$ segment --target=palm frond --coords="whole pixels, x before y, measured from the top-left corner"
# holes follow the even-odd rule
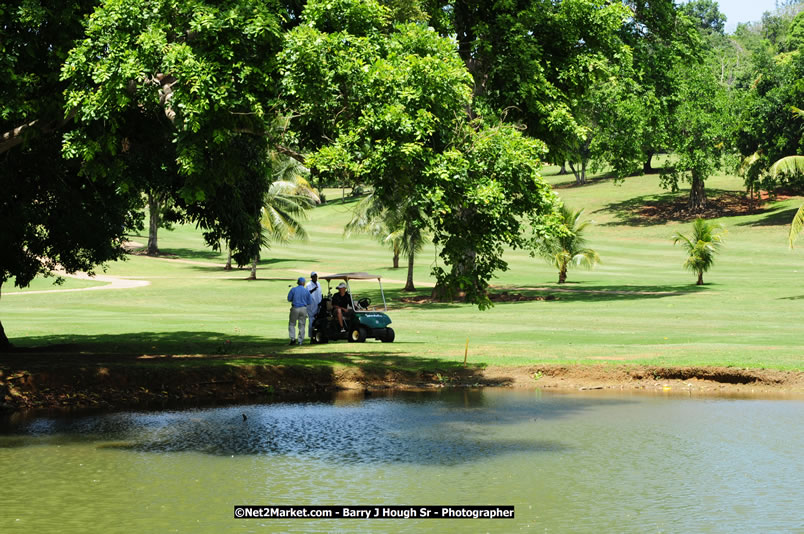
[[[795,215],[791,223],[791,226],[789,234],[789,246],[792,250],[794,243],[798,236],[804,228],[804,203],[798,210]]]
[[[586,246],[587,241],[583,234],[585,230],[591,223],[590,221],[579,222],[584,210],[580,209],[575,212],[563,204],[558,210],[558,216],[565,230],[562,234],[542,238],[534,243],[533,253],[541,257],[548,263],[560,271],[564,271],[570,266],[592,268],[600,262],[600,258],[597,252]]]
[[[707,272],[712,266],[718,250],[723,245],[722,226],[712,223],[701,218],[694,220],[691,236],[687,236],[677,232],[673,239],[674,244],[681,243],[688,256],[683,264],[683,268],[698,273]]]
[[[804,173],[804,156],[788,156],[776,161],[771,167],[769,171],[772,177],[776,178],[779,174],[791,174]]]

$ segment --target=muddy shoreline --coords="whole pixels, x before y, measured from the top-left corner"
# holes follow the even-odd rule
[[[263,400],[296,399],[344,390],[362,391],[369,395],[377,391],[480,387],[524,388],[561,391],[657,392],[689,396],[726,395],[775,398],[804,398],[804,372],[716,367],[661,367],[637,365],[534,365],[515,367],[462,368],[454,367],[442,370],[403,370],[384,367],[312,367],[300,365],[243,365],[241,356],[237,365],[228,364],[226,356],[196,358],[192,365],[166,365],[158,357],[127,365],[107,364],[119,356],[53,355],[6,355],[0,356],[0,414],[32,409],[96,408],[113,410],[157,405],[256,402]]]

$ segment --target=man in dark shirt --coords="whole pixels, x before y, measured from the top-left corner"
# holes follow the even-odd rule
[[[346,284],[342,282],[337,286],[338,292],[334,295],[333,295],[331,300],[333,308],[337,316],[341,331],[342,332],[346,332],[344,325],[343,316],[351,307],[352,303],[350,294],[348,293]]]

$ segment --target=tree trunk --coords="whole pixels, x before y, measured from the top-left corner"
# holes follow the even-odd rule
[[[399,259],[400,257],[399,250],[395,248],[394,250],[393,259],[393,268],[398,270],[399,266]]]
[[[652,159],[653,153],[651,152],[647,154],[647,158],[646,160],[643,164],[643,173],[646,174],[651,174],[654,170],[652,167]]]
[[[257,270],[257,265],[259,257],[255,256],[252,261],[251,270],[250,274],[248,278],[250,280],[256,280],[257,278],[256,274]]]
[[[414,258],[414,253],[410,253],[408,257],[408,268],[406,284],[402,291],[416,291],[414,284],[413,278]]]
[[[692,181],[688,205],[690,211],[698,213],[702,212],[706,206],[706,197],[704,185],[704,180],[700,178],[699,174],[693,170],[692,177]]]
[[[161,210],[162,206],[161,199],[154,192],[149,190],[148,193],[149,219],[149,233],[147,249],[147,255],[151,256],[155,256],[159,254],[157,239],[158,241],[158,230],[160,223]]]
[[[583,157],[581,164],[582,165],[581,174],[581,180],[582,184],[586,184],[586,171],[588,162],[588,158]]]
[[[228,251],[226,264],[225,265],[224,270],[229,271],[233,270],[232,269],[232,252],[231,247],[229,244],[227,247]]]
[[[647,159],[643,164],[643,174],[649,174],[653,173],[653,169],[651,163],[653,154],[654,153],[650,152],[647,155]]]
[[[12,349],[13,347],[6,335],[1,321],[0,322],[0,352],[6,352]],[[2,287],[2,282],[0,282],[0,291]]]
[[[576,185],[583,185],[585,182],[585,176],[582,174],[577,170],[572,162],[571,163],[570,161],[569,166],[576,180]]]
[[[567,277],[567,269],[566,265],[565,265],[560,268],[558,283],[563,285],[566,281]]]
[[[704,285],[703,278],[703,272],[699,272],[698,275],[697,285]]]
[[[558,174],[560,176],[562,176],[568,174],[568,172],[566,168],[566,161],[562,162],[560,170]]]

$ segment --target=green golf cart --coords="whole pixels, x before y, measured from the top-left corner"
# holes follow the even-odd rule
[[[391,320],[387,314],[387,307],[380,275],[358,272],[351,273],[341,273],[324,276],[319,275],[319,280],[327,280],[327,293],[320,304],[318,311],[311,325],[311,336],[313,343],[326,343],[332,340],[346,339],[350,342],[363,342],[370,337],[385,342],[393,342],[395,338],[394,330],[389,326]],[[345,282],[350,296],[351,304],[349,310],[343,316],[344,324],[343,333],[331,301],[331,284],[332,280]],[[378,310],[376,306],[372,307],[370,298],[366,297],[355,300],[350,282],[354,280],[374,280],[378,280],[383,304],[382,311]]]

